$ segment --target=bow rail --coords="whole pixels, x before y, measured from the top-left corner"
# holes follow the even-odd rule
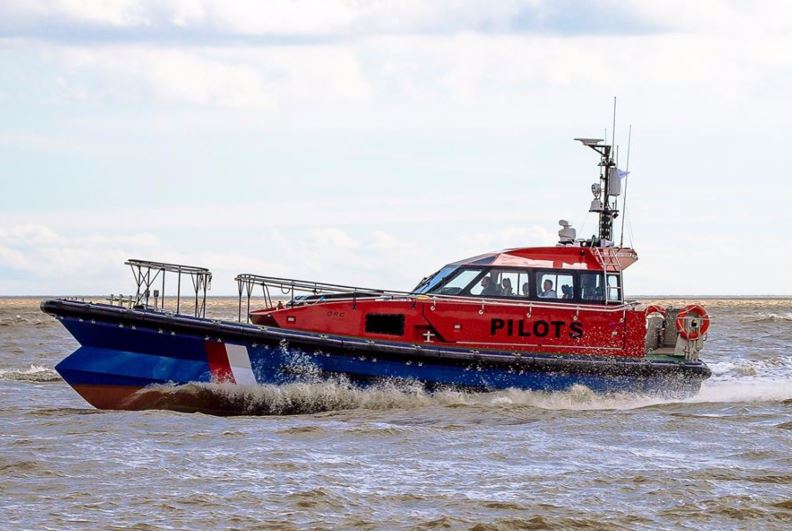
[[[193,313],[195,317],[205,317],[207,290],[211,289],[212,272],[204,267],[136,259],[130,259],[125,262],[131,269],[137,286],[133,304],[150,307],[150,297],[154,299],[153,310],[165,311],[165,301],[166,273],[175,273],[177,285],[176,292],[176,314],[181,313],[181,290],[182,276],[188,276],[191,281],[194,293],[194,309]],[[154,287],[159,280],[159,290]]]

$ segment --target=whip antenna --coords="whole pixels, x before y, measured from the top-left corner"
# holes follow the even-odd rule
[[[626,212],[629,175],[630,148],[631,146],[631,123],[628,129],[628,136],[626,160],[624,190],[624,195],[622,207],[622,215],[621,228],[620,243],[619,248],[623,247],[624,230],[625,224]]]
[[[616,106],[617,100],[616,96],[614,96],[613,103],[613,114],[612,135],[612,139],[611,146],[615,146],[616,118]],[[607,133],[606,131],[606,137],[604,138],[607,138]]]

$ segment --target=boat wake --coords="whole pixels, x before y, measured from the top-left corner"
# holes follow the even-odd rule
[[[464,407],[506,410],[530,407],[548,410],[626,410],[674,404],[781,402],[792,400],[792,361],[784,357],[765,360],[747,360],[712,363],[713,377],[704,382],[698,395],[685,399],[633,393],[597,393],[580,384],[562,392],[548,392],[514,389],[492,392],[477,392],[448,389],[427,391],[420,382],[393,379],[360,388],[341,376],[326,381],[312,374],[305,374],[303,382],[277,385],[249,385],[193,383],[184,385],[153,385],[134,393],[125,404],[131,409],[173,409],[181,411],[201,411],[223,415],[251,415],[255,416],[311,414],[359,409],[377,411],[397,409],[416,409],[434,407]],[[36,383],[62,381],[55,369],[33,364],[23,369],[0,369],[0,381],[16,381]]]
[[[183,385],[157,385],[149,386],[133,394],[123,406],[131,409],[158,408],[232,415],[285,415],[306,414],[357,409],[381,410],[402,409],[440,405],[463,404],[465,393],[451,391],[428,393],[420,383],[393,381],[388,381],[362,388],[353,385],[342,378],[323,381],[314,381],[302,383],[250,385],[195,383]]]
[[[131,409],[170,409],[189,412],[198,411],[222,415],[247,415],[254,416],[311,414],[359,409],[377,411],[399,409],[417,409],[433,407],[463,407],[492,409],[504,411],[531,408],[547,410],[628,410],[648,407],[678,404],[777,402],[792,400],[792,379],[747,378],[706,382],[697,396],[685,399],[674,399],[661,396],[630,393],[596,393],[583,385],[576,385],[564,392],[548,392],[514,389],[492,392],[471,392],[447,389],[428,391],[418,382],[385,381],[362,389],[341,378],[332,380],[278,385],[191,384],[150,386],[132,395],[125,406]]]
[[[732,380],[712,380],[704,382],[699,393],[695,396],[681,402],[696,403],[737,403],[760,402],[784,402],[792,400],[792,378],[755,377],[757,378],[744,378]]]

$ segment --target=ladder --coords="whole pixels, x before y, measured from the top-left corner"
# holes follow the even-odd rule
[[[623,302],[622,283],[622,267],[619,258],[618,248],[612,247],[592,247],[593,252],[598,262],[603,268],[603,283],[606,302]],[[608,283],[608,274],[616,274],[618,278],[618,282],[616,286],[610,286]]]

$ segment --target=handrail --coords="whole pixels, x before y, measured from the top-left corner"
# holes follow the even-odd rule
[[[238,318],[241,323],[242,311],[242,297],[246,294],[248,320],[250,311],[250,303],[253,290],[256,286],[261,286],[267,308],[273,306],[273,298],[269,288],[279,289],[282,296],[287,294],[290,304],[294,304],[301,295],[306,296],[339,295],[349,295],[354,302],[359,298],[390,296],[402,297],[411,295],[412,293],[389,290],[363,288],[354,286],[276,277],[272,277],[253,274],[240,274],[235,277],[238,287],[239,298],[238,309],[239,313]],[[343,296],[338,300],[345,300]]]
[[[171,272],[192,273],[211,274],[210,270],[207,268],[196,266],[163,262],[137,259],[128,259],[125,263],[125,265],[134,266],[140,266],[145,268],[149,267],[153,269]]]
[[[134,259],[130,259],[125,262],[131,269],[136,284],[135,305],[140,304],[148,307],[150,296],[154,297],[154,310],[164,310],[165,302],[165,277],[167,272],[176,273],[176,314],[181,313],[181,285],[182,275],[189,276],[193,287],[194,295],[194,308],[193,313],[195,317],[205,316],[207,290],[211,288],[212,272],[208,269],[202,267],[154,261]],[[160,281],[159,289],[155,289],[155,282]]]

